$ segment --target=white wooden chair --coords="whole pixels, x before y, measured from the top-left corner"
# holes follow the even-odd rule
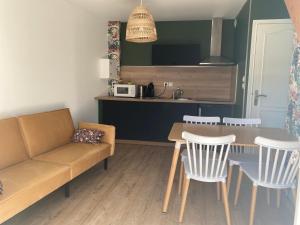
[[[212,117],[196,116],[184,115],[183,120],[186,123],[193,124],[197,124],[214,125],[218,125],[221,121],[220,117]],[[182,183],[183,171],[183,164],[181,161],[180,168],[180,174],[179,181],[178,194],[182,193],[181,192]],[[220,200],[220,186],[221,185],[217,184],[217,199]],[[182,162],[184,157],[187,157],[187,151],[186,149],[182,152],[181,156]]]
[[[220,121],[220,117],[208,117],[198,116],[194,116],[184,115],[183,120],[184,122],[194,124],[200,124],[215,125],[219,124],[221,120]]]
[[[300,142],[286,142],[274,140],[269,139],[261,137],[257,137],[255,140],[255,144],[259,145],[259,152],[258,157],[256,163],[240,163],[240,169],[238,179],[238,184],[235,198],[238,199],[239,197],[239,192],[243,173],[245,173],[253,183],[251,205],[250,210],[250,214],[249,225],[253,225],[255,212],[256,201],[257,187],[260,186],[280,190],[282,189],[295,188],[295,179],[298,171],[300,159]]]
[[[228,203],[228,199],[226,187],[227,167],[227,158],[230,148],[231,143],[235,141],[235,135],[230,135],[222,137],[208,137],[200,136],[186,132],[182,132],[182,138],[186,140],[187,150],[187,157],[183,157],[184,171],[183,184],[181,205],[179,218],[179,222],[182,222],[190,180],[191,179],[198,181],[205,182],[214,182],[222,184],[223,200],[225,210],[227,225],[231,225],[231,219],[229,207]]]
[[[245,162],[252,162],[256,160],[258,156],[258,151],[254,148],[246,147],[248,148],[236,146],[232,146],[228,157],[229,165],[228,174],[227,185],[227,189],[229,193],[230,188],[233,166],[236,165],[240,165],[240,163]],[[261,119],[257,118],[234,118],[224,117],[223,119],[223,123],[227,126],[244,126],[257,127],[262,124],[261,123]]]

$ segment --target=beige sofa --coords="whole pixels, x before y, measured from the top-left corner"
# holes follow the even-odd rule
[[[114,154],[115,144],[115,128],[112,126],[99,124],[83,123],[78,124],[80,128],[87,128],[100,129],[104,131],[105,135],[102,140],[103,143],[95,145],[89,144],[77,144],[71,143],[71,139],[75,130],[69,109],[63,109],[54,111],[22,116],[15,118],[0,120],[0,180],[3,182],[4,192],[0,197],[0,223],[2,223],[26,208],[65,184],[66,196],[69,196],[69,182],[73,179],[103,160],[105,160],[105,170],[107,167],[107,159]]]

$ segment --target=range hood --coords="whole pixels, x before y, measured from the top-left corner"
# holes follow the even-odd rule
[[[222,31],[223,19],[221,18],[213,18],[212,21],[211,37],[210,56],[198,64],[201,65],[208,66],[229,65],[234,65],[235,63],[231,60],[225,57],[221,56],[222,36]]]

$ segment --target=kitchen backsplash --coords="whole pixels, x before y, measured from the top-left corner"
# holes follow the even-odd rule
[[[237,66],[193,66],[189,67],[163,66],[121,66],[121,73],[120,77],[123,82],[131,82],[140,85],[146,85],[153,81],[155,88],[155,94],[157,95],[163,92],[164,88],[164,82],[170,82],[174,85],[171,87],[167,87],[165,92],[162,97],[171,98],[173,91],[180,87],[184,92],[183,97],[198,100],[209,100],[218,101],[235,102],[236,82]]]

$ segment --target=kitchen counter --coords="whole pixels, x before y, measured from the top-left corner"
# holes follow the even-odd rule
[[[94,98],[97,100],[114,101],[137,102],[148,102],[159,103],[157,102],[166,103],[172,103],[197,104],[212,104],[229,105],[233,105],[236,103],[234,102],[224,102],[209,100],[192,100],[188,99],[184,100],[176,100],[165,98],[141,98],[143,99],[137,98],[118,97],[108,96],[99,96]]]

